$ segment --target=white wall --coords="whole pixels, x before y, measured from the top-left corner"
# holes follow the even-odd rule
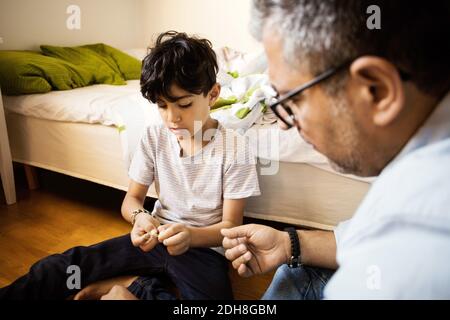
[[[140,47],[144,46],[143,36],[144,32],[143,25],[143,0],[0,0],[0,37],[4,42],[0,41],[0,50],[13,49],[37,49],[40,44],[67,45],[75,45],[99,42],[104,42],[120,48]],[[68,5],[78,5],[81,10],[81,30],[69,30],[66,26],[66,21],[69,16],[66,12]]]
[[[198,35],[210,39],[215,47],[227,46],[247,52],[257,51],[261,47],[250,35],[248,29],[251,0],[0,0],[0,50],[19,49],[37,49],[40,44],[64,45],[68,46],[99,42],[103,42],[121,48],[129,48],[146,47],[152,43],[157,34],[169,30],[176,30]],[[66,13],[68,5],[78,5],[81,10],[81,30],[69,30],[66,26],[66,21],[70,15]]]
[[[250,16],[250,12],[251,0],[148,0],[144,0],[145,6],[144,10],[146,19],[145,24],[145,40],[148,44],[155,40],[157,33],[169,30],[183,31],[189,33],[193,33],[210,39],[215,47],[227,46],[247,52],[252,52],[260,49],[260,44],[255,41],[250,34],[248,27]]]

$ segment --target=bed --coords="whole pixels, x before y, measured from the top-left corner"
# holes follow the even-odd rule
[[[3,96],[3,100],[13,161],[35,167],[42,168],[83,179],[125,191],[128,185],[127,168],[144,126],[162,123],[156,107],[140,96],[138,80],[133,80],[122,86],[98,85],[66,91],[53,91],[49,93],[19,96]],[[329,167],[325,158],[316,152],[302,140],[296,131],[280,131],[268,113],[246,131],[246,134],[262,139],[268,135],[276,138],[278,148],[275,156],[263,148],[256,151],[259,158],[258,165],[259,178],[262,196],[249,199],[246,209],[246,216],[259,219],[275,221],[308,227],[329,230],[333,229],[339,222],[350,218],[369,188],[371,180],[338,174]],[[147,195],[157,198],[153,185]],[[267,175],[268,168],[275,171]]]

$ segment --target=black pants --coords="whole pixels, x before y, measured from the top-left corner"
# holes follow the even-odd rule
[[[115,238],[87,247],[75,247],[63,253],[49,256],[37,262],[30,268],[29,273],[18,279],[10,285],[0,290],[0,299],[20,300],[29,299],[65,299],[77,293],[79,289],[69,289],[68,278],[73,274],[68,271],[68,267],[72,265],[78,266],[81,273],[81,288],[100,280],[125,275],[139,275],[144,277],[139,278],[128,288],[140,298],[153,299],[169,299],[174,298],[165,287],[166,282],[162,279],[158,278],[158,274],[166,276],[178,289],[181,299],[232,299],[232,292],[228,274],[228,264],[226,259],[220,254],[209,248],[192,248],[182,255],[171,256],[163,245],[159,244],[153,249],[147,253],[133,246],[129,234]]]

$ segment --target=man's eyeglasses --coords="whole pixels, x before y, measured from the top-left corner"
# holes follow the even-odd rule
[[[310,81],[298,87],[279,97],[278,100],[270,105],[271,110],[275,113],[278,118],[289,128],[293,127],[295,123],[295,116],[292,111],[293,98],[300,94],[304,91],[329,78],[336,74],[351,64],[353,60],[351,60],[337,67],[328,70],[316,77]]]
[[[279,97],[278,100],[270,105],[271,109],[276,115],[288,128],[292,128],[295,124],[296,119],[294,114],[292,110],[294,105],[293,98],[308,89],[319,83],[328,79],[339,72],[350,66],[354,59],[352,59],[344,63],[337,67],[328,70],[316,77],[310,81],[298,87]],[[410,75],[400,70],[399,71],[402,80],[407,81],[410,79]]]

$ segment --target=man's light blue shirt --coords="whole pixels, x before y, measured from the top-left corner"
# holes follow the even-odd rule
[[[330,299],[450,299],[450,92],[436,108],[426,122],[408,143],[401,152],[383,171],[373,185],[352,219],[342,223],[335,230],[337,249],[338,270],[325,288],[325,298]]]

